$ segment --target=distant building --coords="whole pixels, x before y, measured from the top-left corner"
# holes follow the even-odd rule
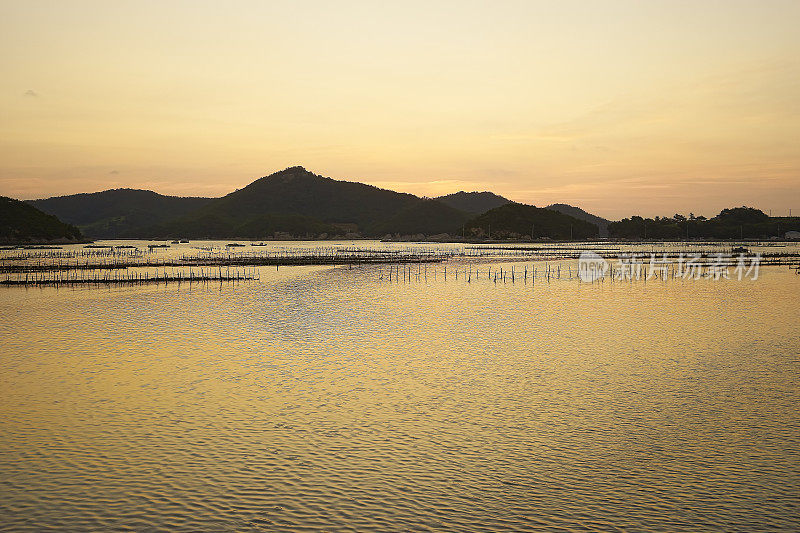
[[[788,239],[800,239],[800,232],[796,231],[789,231],[785,233],[785,238]]]

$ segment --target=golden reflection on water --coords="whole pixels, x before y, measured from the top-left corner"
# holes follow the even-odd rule
[[[337,268],[264,268],[261,281],[236,285],[0,290],[2,361],[0,368],[0,520],[7,528],[243,530],[385,530],[434,529],[484,531],[537,529],[754,530],[798,528],[800,417],[797,410],[800,341],[799,278],[784,267],[764,268],[759,281],[684,281],[581,284],[576,281],[495,283],[485,280],[380,281],[375,267]]]

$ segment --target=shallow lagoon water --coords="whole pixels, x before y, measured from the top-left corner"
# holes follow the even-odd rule
[[[375,266],[263,268],[260,281],[237,284],[0,290],[0,528],[8,530],[367,531],[447,530],[452,531],[596,530],[657,531],[760,531],[800,529],[800,308],[800,278],[785,267],[764,267],[757,281],[695,280],[583,283],[572,280],[503,283],[441,276],[388,282]]]

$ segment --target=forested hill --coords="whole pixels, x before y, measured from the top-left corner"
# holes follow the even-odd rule
[[[63,243],[80,241],[82,237],[81,232],[74,226],[61,222],[57,217],[47,214],[24,202],[14,199],[0,196],[0,243],[7,244],[61,242]]]
[[[471,214],[478,215],[495,208],[507,204],[510,200],[490,192],[471,192],[459,191],[459,192],[435,198],[435,199],[452,207]]]
[[[215,239],[328,238],[357,237],[388,238],[467,237],[481,238],[479,227],[493,219],[492,237],[523,238],[531,236],[532,223],[534,238],[546,237],[554,239],[582,238],[597,235],[596,227],[580,219],[593,217],[578,208],[564,205],[581,216],[573,217],[557,212],[558,205],[545,210],[512,202],[491,192],[460,192],[432,199],[384,189],[362,183],[338,180],[315,174],[298,165],[258,179],[246,186],[220,198],[186,198],[160,195],[149,190],[118,189],[29,201],[31,205],[78,226],[88,238],[211,238]]]
[[[597,226],[599,231],[599,237],[608,237],[608,225],[610,221],[601,217],[592,214],[578,207],[566,204],[559,203],[548,205],[546,208],[571,216],[575,218],[589,222]]]
[[[141,231],[146,227],[172,219],[195,210],[211,201],[209,198],[165,196],[151,191],[132,189],[113,189],[100,192],[78,194],[34,200],[28,200],[29,204],[66,222],[79,226],[86,236],[92,238],[119,238],[144,236]]]
[[[275,232],[282,232],[300,236],[357,234],[364,236],[380,237],[385,235],[422,233],[428,235],[457,232],[470,215],[436,200],[420,198],[414,195],[387,190],[361,183],[336,180],[317,175],[299,166],[289,168],[257,180],[245,187],[227,195],[179,218],[148,228],[147,232],[159,236],[264,238]]]
[[[518,203],[508,203],[485,213],[469,221],[466,225],[466,235],[470,237],[494,239],[532,239],[547,238],[557,240],[596,238],[598,234],[598,226],[552,210]]]

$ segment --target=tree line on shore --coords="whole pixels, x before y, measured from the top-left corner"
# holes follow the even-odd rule
[[[762,211],[749,207],[724,208],[717,216],[709,219],[702,216],[676,214],[672,216],[646,218],[635,216],[608,224],[610,237],[626,239],[680,240],[700,238],[722,240],[749,239],[764,239],[785,237],[788,232],[800,231],[800,217],[771,217]]]

